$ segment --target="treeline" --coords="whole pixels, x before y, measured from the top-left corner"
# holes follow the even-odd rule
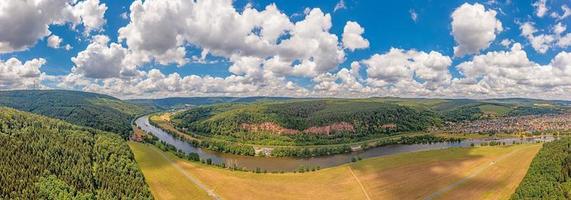
[[[480,106],[486,105],[499,106],[503,106],[508,107],[508,112],[500,116],[513,116],[511,117],[519,116],[538,115],[557,114],[561,114],[565,111],[561,107],[553,106],[518,106],[506,104],[507,105],[497,104],[476,104],[474,105],[470,105],[460,106],[451,110],[445,111],[439,113],[444,121],[455,122],[468,121],[472,121],[480,119],[484,119],[489,118],[482,110]]]
[[[467,121],[471,121],[480,119],[482,117],[483,113],[479,107],[475,106],[465,106],[467,107],[462,107],[452,110],[444,112],[441,113],[442,116],[444,121],[456,122]]]
[[[512,196],[512,199],[571,199],[571,138],[564,137],[558,140],[544,144],[542,148],[533,160],[528,170],[526,175]]]
[[[332,146],[327,146],[305,147],[277,147],[273,149],[271,155],[277,157],[312,157],[348,153],[352,151],[352,150],[350,145],[336,145]],[[439,137],[431,135],[420,135],[416,136],[407,136],[388,138],[376,140],[375,142],[364,143],[355,145],[359,147],[362,150],[368,149],[376,147],[394,144],[429,144],[443,142],[460,142],[463,140],[459,138],[449,138]]]
[[[351,152],[351,147],[348,145],[335,145],[337,146],[314,147],[277,147],[272,150],[271,156],[278,157],[311,157],[329,155],[339,154]]]
[[[510,116],[517,116],[536,115],[556,114],[560,114],[564,112],[560,108],[550,107],[519,107],[510,111],[507,115]]]
[[[4,91],[0,92],[0,106],[5,106],[21,110],[60,119],[77,125],[90,127],[119,134],[124,138],[128,138],[132,130],[130,124],[131,119],[137,115],[146,112],[147,108],[142,107],[122,101],[113,97],[105,95],[75,91],[51,90],[28,90],[24,91]]]
[[[10,109],[0,107],[0,199],[153,199],[150,192],[127,144],[117,135],[88,128],[79,127],[62,121]]]

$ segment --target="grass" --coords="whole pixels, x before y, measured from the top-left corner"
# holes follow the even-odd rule
[[[151,192],[156,199],[167,199],[171,200],[178,199],[210,199],[207,193],[185,178],[171,163],[172,161],[165,159],[160,154],[159,149],[139,143],[129,142],[129,146],[135,154],[135,158],[145,177],[146,182],[151,187]],[[174,160],[177,160],[173,157]]]
[[[168,155],[181,168],[201,181],[224,199],[298,199],[367,199],[366,194],[372,199],[422,199],[432,195],[437,199],[500,199],[508,199],[524,176],[531,161],[540,148],[542,144],[522,145],[467,148],[459,148],[399,154],[363,160],[358,162],[308,173],[262,174],[232,171],[178,159],[172,155]],[[156,199],[169,199],[163,197],[179,194],[206,195],[189,186],[188,182],[172,180],[183,176],[174,171],[162,172],[168,168],[161,157],[164,152],[154,151],[153,146],[137,143],[130,144]],[[181,193],[183,189],[187,189],[187,193]],[[152,164],[157,161],[163,164]]]

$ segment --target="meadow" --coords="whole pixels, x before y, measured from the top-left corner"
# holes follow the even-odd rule
[[[180,159],[169,153],[162,152],[152,145],[130,142],[129,144],[142,170],[154,196],[158,199],[209,199],[207,192],[196,185],[192,180],[196,178],[205,189],[224,199],[387,199],[509,199],[526,173],[533,158],[540,149],[542,144],[501,146],[466,148],[457,148],[420,152],[406,153],[363,160],[353,163],[306,173],[286,173],[282,174],[242,172],[219,168]]]

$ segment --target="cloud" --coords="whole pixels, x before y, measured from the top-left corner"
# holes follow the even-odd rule
[[[64,47],[65,50],[69,51],[74,48],[69,44],[66,44]]]
[[[412,9],[409,11],[411,19],[415,22],[417,22],[418,18],[418,16],[417,12],[413,9]]]
[[[503,29],[495,11],[478,4],[463,4],[452,13],[452,34],[455,40],[454,55],[458,57],[473,54],[480,54],[462,60],[460,64],[453,66],[451,56],[436,51],[392,48],[386,52],[374,54],[364,60],[349,60],[351,66],[346,66],[346,53],[369,47],[369,41],[363,37],[364,29],[357,22],[347,21],[340,36],[330,32],[333,26],[331,15],[319,9],[308,8],[298,17],[291,18],[272,4],[260,9],[248,5],[243,8],[235,8],[231,0],[210,1],[202,0],[195,1],[177,0],[166,1],[152,0],[139,0],[132,3],[125,17],[127,25],[119,29],[118,37],[113,39],[103,35],[86,36],[90,44],[71,59],[74,66],[68,75],[52,76],[42,73],[40,69],[47,62],[41,58],[23,62],[15,58],[0,62],[0,88],[45,88],[45,83],[51,83],[59,88],[74,89],[109,94],[124,98],[146,98],[176,96],[244,96],[347,97],[391,96],[412,97],[521,97],[568,98],[568,93],[571,89],[571,52],[558,52],[548,64],[538,64],[529,59],[521,44],[509,38],[497,42],[510,50],[483,52]],[[63,14],[42,24],[64,24],[72,26],[83,26],[89,34],[102,30],[105,23],[104,14],[107,8],[97,0],[89,0],[76,3],[60,0]],[[520,23],[521,34],[535,50],[545,52],[552,48],[565,48],[571,45],[571,34],[567,32],[566,22],[557,23],[542,30],[537,30],[532,22]],[[197,75],[187,75],[176,73],[166,73],[154,68],[154,64],[174,64],[182,66],[189,62],[202,63],[212,63],[212,58],[228,64],[229,76]],[[39,34],[28,47],[40,39],[46,39],[49,47],[71,49],[71,45],[64,45],[61,37],[50,33],[47,28],[45,33]],[[460,76],[453,76],[451,71],[454,67]],[[411,18],[415,20],[416,12],[411,10]],[[201,52],[190,56],[186,52]]]
[[[564,12],[564,13],[557,19],[562,20],[570,16],[571,16],[571,8],[570,8],[566,5],[564,5],[561,7]]]
[[[137,72],[135,66],[130,64],[128,58],[128,51],[119,44],[115,43],[109,44],[109,37],[102,35],[94,36],[92,43],[88,45],[86,49],[78,53],[77,57],[72,57],[71,59],[75,66],[71,69],[73,74],[80,75],[86,78],[102,79],[111,78],[127,77],[136,76]]]
[[[320,96],[346,96],[350,95],[352,96],[366,94],[366,92],[369,88],[365,87],[361,82],[359,75],[361,65],[357,62],[352,62],[350,69],[343,68],[336,73],[325,73],[318,76],[312,79],[315,84],[313,88],[313,93]]]
[[[74,26],[82,24],[88,31],[99,29],[104,22],[103,15],[106,9],[105,4],[97,4],[98,8],[97,13],[87,12],[93,10],[87,9],[100,1],[96,0],[79,1],[75,6],[71,0],[57,0],[21,1],[1,1],[0,6],[0,13],[4,13],[0,17],[0,27],[11,27],[0,29],[0,53],[5,53],[25,50],[36,44],[37,41],[50,35],[49,26],[55,24],[60,25],[70,23]],[[93,14],[99,14],[94,17]]]
[[[473,60],[462,63],[457,66],[458,70],[465,76],[465,78],[454,80],[456,90],[465,90],[464,93],[477,91],[482,94],[489,96],[518,96],[529,97],[533,94],[537,95],[541,94],[542,98],[566,96],[565,91],[571,88],[571,66],[569,62],[571,56],[566,52],[561,52],[551,61],[549,65],[541,65],[529,60],[526,53],[519,43],[515,43],[509,51],[489,52],[485,55],[475,56]],[[456,92],[461,93],[461,91]]]
[[[556,45],[562,48],[565,48],[571,45],[571,33],[563,34],[566,30],[566,26],[560,22],[553,26],[550,33],[535,34],[540,31],[535,28],[533,23],[529,22],[526,22],[520,25],[521,35],[525,37],[529,42],[532,46],[534,50],[542,54],[544,54],[551,48]]]
[[[510,47],[511,45],[514,41],[511,39],[504,39],[499,43],[503,46],[506,47]]]
[[[549,9],[546,5],[546,0],[539,0],[532,4],[535,9],[536,16],[541,18],[542,17],[549,11]]]
[[[488,48],[491,42],[495,39],[497,34],[503,30],[501,22],[496,17],[496,11],[489,9],[487,11],[483,5],[476,3],[472,5],[467,3],[465,3],[454,10],[451,16],[452,18],[452,34],[457,44],[454,48],[454,55],[459,57],[470,54],[477,54],[481,50]]]
[[[81,1],[74,5],[72,11],[74,16],[81,19],[81,21],[85,27],[84,33],[87,34],[95,30],[99,30],[106,22],[104,15],[108,7],[104,4],[100,4],[100,0],[84,0],[86,1]]]
[[[525,22],[527,23],[523,23],[520,27],[521,33],[522,36],[526,37],[532,46],[537,52],[542,53],[542,54],[547,52],[550,48],[552,44],[555,40],[555,36],[548,34],[544,34],[534,35],[537,31],[532,23],[528,22]]]
[[[294,23],[272,3],[261,10],[257,10],[248,6],[240,13],[233,6],[231,0],[213,1],[188,1],[180,0],[167,2],[155,0],[147,1],[134,1],[130,8],[130,24],[119,29],[119,39],[126,42],[128,48],[141,63],[158,61],[162,64],[175,63],[181,65],[186,63],[186,48],[190,46],[208,50],[209,54],[230,59],[238,60],[238,57],[256,57],[262,59],[271,59],[278,56],[283,63],[289,63],[291,75],[302,76],[311,76],[334,69],[345,59],[345,52],[339,47],[338,36],[329,32],[332,24],[330,15],[324,13],[319,9],[309,9],[303,20]]]
[[[21,89],[42,88],[41,82],[42,78],[42,73],[40,69],[46,62],[46,60],[42,58],[33,59],[25,62],[24,63],[16,58],[11,58],[5,61],[0,60],[0,89]]]
[[[281,78],[271,79],[260,81],[253,81],[249,77],[232,75],[224,78],[220,77],[190,75],[188,76],[182,76],[177,73],[165,74],[156,69],[152,69],[147,72],[144,72],[142,76],[132,79],[111,78],[98,82],[92,81],[81,88],[86,91],[111,94],[125,98],[136,98],[145,93],[145,98],[160,97],[187,96],[276,96],[277,94],[285,96],[302,96],[310,94],[307,90],[291,82]]]
[[[60,48],[60,43],[61,45],[62,40],[59,36],[55,35],[50,35],[52,36],[48,37],[47,42],[47,46],[52,48],[56,49]]]
[[[553,30],[552,28],[554,34],[556,35],[560,35],[564,32],[566,31],[566,26],[561,23],[557,23],[553,28]]]
[[[345,1],[343,0],[339,0],[338,4],[337,2],[334,8],[334,12],[338,11],[339,10],[346,9]]]
[[[559,14],[559,13],[555,11],[550,14],[551,17],[557,19],[559,21],[560,21],[570,16],[571,16],[571,8],[570,8],[565,4],[561,6],[561,10],[564,12],[561,14]]]
[[[351,51],[358,49],[368,48],[369,46],[369,41],[361,36],[363,34],[365,30],[356,22],[350,21],[348,21],[345,26],[344,29],[342,36],[343,47],[348,49]]]
[[[373,83],[378,86],[388,86],[400,83],[401,82],[415,82],[426,87],[428,89],[435,89],[439,86],[447,84],[452,78],[448,69],[452,62],[450,58],[441,54],[441,53],[432,51],[428,53],[411,50],[406,51],[401,49],[392,48],[388,53],[380,55],[381,54],[376,54],[361,62],[367,66],[368,81]]]
[[[567,33],[567,34],[558,39],[557,45],[562,48],[566,48],[570,46],[571,46],[571,33]]]

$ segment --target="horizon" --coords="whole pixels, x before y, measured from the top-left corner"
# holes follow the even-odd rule
[[[276,98],[299,99],[369,99],[373,98],[394,99],[416,99],[439,100],[477,100],[481,101],[492,100],[499,100],[520,99],[525,100],[548,101],[558,101],[571,102],[571,100],[559,99],[546,99],[536,98],[516,97],[482,98],[464,98],[460,97],[456,98],[432,97],[409,97],[387,96],[381,96],[359,97],[314,97],[310,96],[306,97],[299,97],[277,96],[172,96],[168,97],[156,98],[121,98],[108,94],[94,92],[73,90],[59,89],[31,89],[21,90],[15,89],[17,90],[0,90],[0,94],[2,92],[36,91],[60,91],[73,92],[88,93],[100,95],[105,95],[122,100],[126,101],[137,100],[157,100],[177,98],[239,98],[237,99],[246,98]]]
[[[12,29],[0,29],[0,91],[45,89],[82,91],[108,95],[122,99],[155,99],[177,97],[277,97],[304,98],[376,98],[476,99],[481,100],[514,98],[571,101],[571,32],[567,29],[571,22],[571,2],[556,0],[533,0],[517,1],[505,0],[430,2],[430,0],[389,2],[342,0],[332,0],[313,2],[228,0],[208,1],[167,1],[56,0],[52,1],[0,1],[0,25]]]

